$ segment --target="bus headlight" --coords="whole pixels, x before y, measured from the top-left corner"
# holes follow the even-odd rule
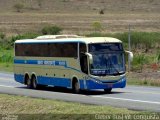
[[[121,80],[121,82],[125,81],[126,80],[124,76]]]
[[[92,79],[92,81],[97,82],[95,83],[101,84],[102,82],[98,80]]]

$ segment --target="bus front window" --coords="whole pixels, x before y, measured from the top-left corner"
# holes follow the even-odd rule
[[[93,75],[99,76],[114,75],[120,75],[125,73],[125,64],[123,48],[121,44],[119,43],[108,43],[110,44],[105,43],[101,44],[92,44],[89,46],[90,50],[91,55],[92,53],[93,59],[93,63],[90,68],[90,73]]]

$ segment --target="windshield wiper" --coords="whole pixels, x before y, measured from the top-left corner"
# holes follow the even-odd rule
[[[125,73],[124,71],[117,71],[119,70],[115,71],[118,73],[114,73],[111,75],[121,75]]]
[[[121,75],[125,73],[125,71],[119,71],[114,65],[110,59],[109,60],[110,62],[113,67],[116,71],[116,73],[111,74],[113,75]]]

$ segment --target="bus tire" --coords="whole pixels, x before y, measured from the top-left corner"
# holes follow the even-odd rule
[[[111,93],[112,89],[113,88],[107,88],[109,89],[104,89],[104,92],[107,93]]]
[[[35,76],[33,76],[32,79],[32,83],[33,89],[37,89],[38,87],[37,81]]]
[[[28,77],[30,76],[26,76],[25,79],[25,84],[28,86],[26,87],[32,89],[32,82],[30,78]]]
[[[72,88],[73,92],[77,94],[80,93],[80,88],[78,80],[75,78],[74,78],[72,82]]]

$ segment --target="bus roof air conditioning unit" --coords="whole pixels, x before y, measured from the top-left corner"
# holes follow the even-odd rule
[[[45,35],[43,36],[39,36],[36,38],[34,38],[38,40],[49,39],[55,39],[68,38],[80,38],[82,36],[74,35]]]

